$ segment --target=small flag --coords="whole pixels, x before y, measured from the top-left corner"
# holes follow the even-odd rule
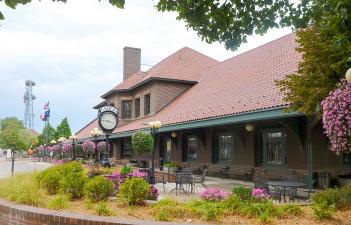
[[[41,114],[40,117],[42,121],[47,121],[50,116],[50,112],[49,101],[45,104],[44,103],[43,109],[45,110],[44,114]]]

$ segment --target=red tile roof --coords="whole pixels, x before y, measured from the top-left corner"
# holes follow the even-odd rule
[[[301,58],[300,54],[294,50],[297,46],[295,34],[291,34],[217,64],[207,69],[201,77],[196,76],[199,82],[173,101],[154,116],[139,119],[116,129],[116,132],[121,132],[143,128],[148,121],[159,120],[165,125],[175,124],[179,123],[238,114],[253,111],[286,106],[289,104],[283,100],[284,95],[280,92],[275,83],[276,80],[281,80],[287,75],[295,72],[298,68],[298,64]]]

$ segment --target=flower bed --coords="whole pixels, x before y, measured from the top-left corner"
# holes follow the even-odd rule
[[[346,224],[350,221],[351,189],[332,189],[324,192],[320,192],[314,200],[313,208],[309,206],[302,207],[292,204],[281,206],[275,205],[264,190],[241,187],[233,188],[231,193],[215,188],[207,189],[201,194],[201,198],[185,202],[181,202],[171,199],[163,199],[152,205],[145,204],[146,199],[157,199],[159,194],[157,189],[143,180],[145,174],[137,171],[131,171],[125,174],[119,169],[109,169],[84,166],[76,162],[60,164],[40,173],[22,174],[0,181],[0,197],[25,204],[60,210],[64,209],[69,211],[108,216],[116,216],[126,218],[136,218],[153,220],[185,222],[231,224],[236,223],[249,224],[273,222],[280,224],[319,224],[312,210],[323,216],[328,214],[333,209],[325,205],[335,205],[335,209],[331,216],[337,220],[328,220],[326,224]],[[91,179],[87,175],[94,169],[98,171]],[[116,198],[106,199],[112,195]],[[323,219],[327,217],[319,217]]]

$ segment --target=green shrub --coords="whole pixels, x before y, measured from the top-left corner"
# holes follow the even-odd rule
[[[132,137],[132,141],[131,139],[133,149],[139,154],[146,153],[148,153],[152,151],[154,147],[154,139],[150,133],[146,133],[141,131],[137,131]]]
[[[131,172],[133,171],[132,167],[128,166],[123,166],[120,172],[121,172],[122,175],[126,175]]]
[[[222,202],[217,202],[202,200],[194,200],[187,202],[184,206],[184,207],[187,211],[187,213],[193,216],[201,217],[203,219],[207,221],[218,221],[223,217],[225,210],[225,208]]]
[[[95,208],[96,214],[100,216],[110,216],[114,215],[114,213],[108,206],[106,202],[101,202],[97,204]]]
[[[79,198],[83,196],[83,191],[85,183],[87,179],[87,178],[84,173],[83,166],[82,168],[81,163],[77,162],[74,161],[60,166],[59,170],[62,175],[61,186],[62,191],[67,194],[72,198]]]
[[[49,208],[57,210],[64,209],[68,208],[70,205],[69,200],[67,196],[59,195],[61,196],[58,196],[51,200],[49,204]]]
[[[47,194],[44,190],[40,188],[35,178],[38,175],[35,173],[26,173],[22,174],[17,174],[10,178],[2,179],[0,182],[0,197],[16,202],[39,207],[45,207],[48,200]]]
[[[269,224],[273,222],[271,215],[267,212],[262,212],[259,216],[259,221],[263,224]]]
[[[283,216],[287,216],[291,215],[294,216],[298,216],[302,214],[302,210],[299,205],[293,204],[286,204],[288,205],[284,205],[278,208],[280,211],[282,215]]]
[[[241,203],[241,199],[236,195],[231,195],[231,196],[222,202],[223,206],[223,208],[231,212],[237,212],[239,208]]]
[[[57,168],[56,167],[52,167],[43,171],[36,176],[36,179],[39,185],[44,189],[50,194],[55,194],[59,191],[60,187],[61,176]]]
[[[91,201],[96,202],[104,200],[106,200],[109,195],[113,192],[114,188],[114,186],[112,182],[103,177],[99,176],[98,176],[89,180],[86,184],[84,188],[84,192],[85,194]]]
[[[152,212],[155,219],[159,221],[171,221],[175,218],[180,218],[185,219],[183,218],[187,215],[187,211],[184,206],[175,200],[171,199],[163,199],[156,203],[157,204],[152,205]]]
[[[135,177],[133,178],[127,179],[120,187],[118,192],[118,196],[122,201],[123,202],[129,205],[138,205],[144,203],[144,202],[149,194],[150,190],[150,186],[144,179]]]
[[[323,191],[318,192],[313,196],[312,200],[314,204],[322,204],[322,206],[324,202],[327,202],[329,206],[330,205],[334,204],[336,208],[336,209],[340,210],[346,208],[351,207],[351,187],[344,187],[340,188],[333,188],[327,189]]]
[[[241,185],[236,187],[235,186],[232,190],[232,193],[237,196],[243,201],[253,200],[251,199],[253,199],[252,194],[252,189],[250,188],[244,187]]]
[[[336,210],[336,208],[335,204],[330,204],[326,201],[322,202],[314,203],[312,207],[312,208],[317,219],[331,219],[333,216]]]

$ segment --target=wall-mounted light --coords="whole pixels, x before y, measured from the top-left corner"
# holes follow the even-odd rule
[[[177,133],[176,132],[172,132],[171,135],[174,139],[175,138],[177,137]]]
[[[246,124],[245,127],[245,129],[249,132],[253,131],[254,129],[254,125],[252,124]]]

